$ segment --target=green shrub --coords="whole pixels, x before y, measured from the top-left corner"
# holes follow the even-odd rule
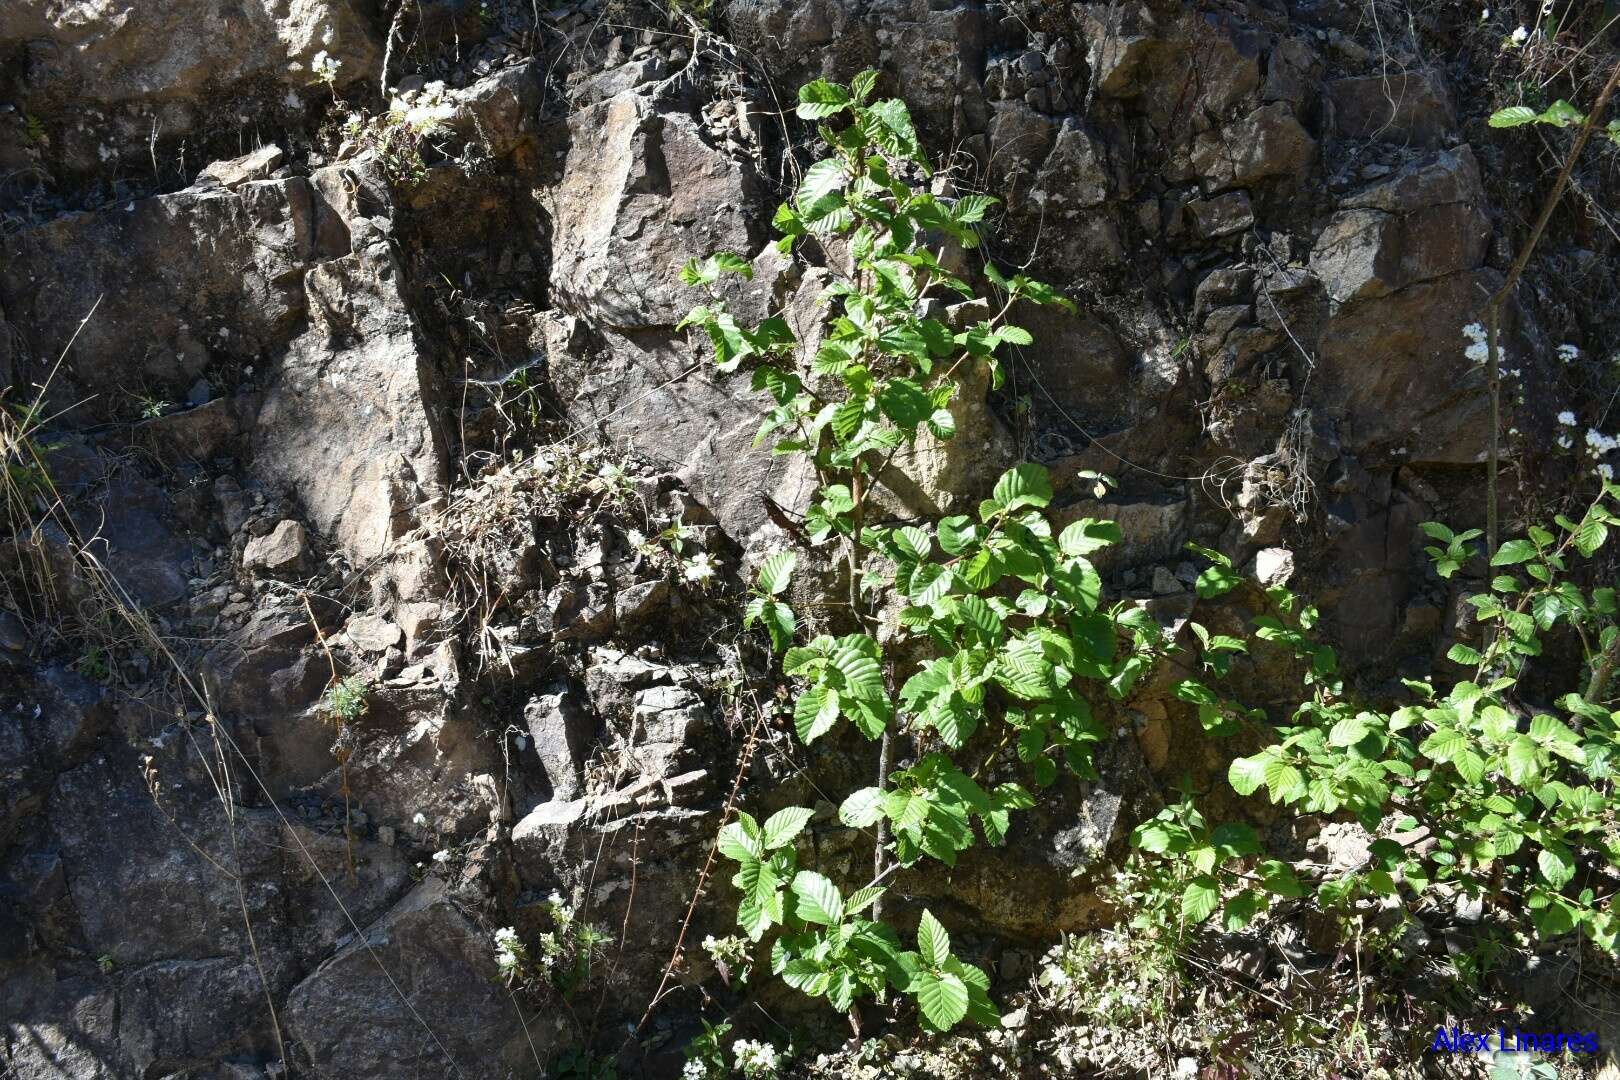
[[[797,617],[784,599],[797,557],[784,551],[765,560],[745,618],[764,625],[788,675],[803,681],[793,717],[800,740],[811,744],[847,719],[869,740],[885,739],[901,718],[924,751],[915,763],[847,796],[839,814],[848,827],[893,830],[892,857],[905,867],[927,857],[951,864],[975,841],[975,823],[987,842],[1001,844],[1012,812],[1033,805],[1032,789],[1050,785],[1063,767],[1093,777],[1091,750],[1105,733],[1076,681],[1121,698],[1166,646],[1157,625],[1140,610],[1101,607],[1101,579],[1086,556],[1120,538],[1113,523],[1083,520],[1058,531],[1044,513],[1053,491],[1046,470],[1026,463],[1004,474],[978,512],[896,529],[866,523],[872,491],[901,450],[954,436],[953,401],[966,368],[982,364],[999,383],[998,348],[1031,343],[1030,333],[1007,320],[1016,301],[1071,306],[1048,285],[986,268],[1000,295],[988,314],[956,327],[924,313],[923,299],[939,294],[976,295],[927,245],[942,236],[973,249],[994,199],[972,194],[949,200],[918,187],[932,174],[903,101],[871,99],[877,75],[867,71],[847,87],[820,80],[800,90],[799,116],[816,122],[833,155],[810,166],[794,198],[775,215],[783,250],[836,237],[848,243],[854,267],[821,295],[833,312],[829,335],[807,356],[784,319],[775,316],[751,327],[738,324],[719,295],[726,275],[752,276],[749,263],[726,252],[686,266],[682,278],[712,295],[683,322],[706,332],[722,372],[752,363],[753,384],[775,402],[758,435],[777,454],[804,455],[820,479],[805,531],[813,543],[842,546],[857,630],[796,645]],[[720,852],[738,864],[739,925],[754,942],[775,931],[770,968],[787,983],[852,1015],[855,1001],[895,990],[915,1000],[925,1027],[943,1031],[962,1021],[997,1022],[986,973],[954,956],[946,927],[924,910],[912,949],[878,915],[884,888],[877,880],[848,894],[815,870],[800,868],[794,842],[812,811],[789,807],[761,824],[745,813],[721,831]],[[984,724],[997,724],[1005,746],[1014,742],[1028,780],[984,786],[952,757]],[[892,632],[925,644],[930,659],[896,689],[870,613],[890,595],[905,599]]]

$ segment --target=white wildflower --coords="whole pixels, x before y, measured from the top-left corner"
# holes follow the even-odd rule
[[[319,81],[329,84],[335,83],[342,62],[330,56],[327,51],[322,50],[314,56],[311,65],[312,72]]]
[[[703,583],[713,578],[715,573],[715,567],[710,556],[706,553],[700,553],[687,562],[684,575],[686,579],[694,582]]]
[[[1573,344],[1565,343],[1557,346],[1557,352],[1560,359],[1566,363],[1574,362],[1580,355],[1580,351],[1578,347]]]
[[[435,81],[416,92],[395,97],[392,102],[390,111],[392,119],[420,136],[438,133],[455,114],[456,106],[448,97],[443,82]]]
[[[1596,470],[1601,477],[1606,481],[1612,481],[1614,478],[1614,471],[1612,466],[1606,463],[1600,463]]]
[[[1476,322],[1467,325],[1462,328],[1462,333],[1471,340],[1474,344],[1481,344],[1487,342],[1487,331],[1482,325]]]
[[[1529,32],[1525,26],[1521,25],[1514,30],[1507,40],[1510,47],[1520,47],[1528,40]]]
[[[1595,429],[1588,429],[1585,436],[1585,441],[1589,449],[1596,455],[1601,455],[1612,451],[1620,447],[1620,438],[1606,435]]]
[[[1574,412],[1566,410],[1558,414],[1557,419],[1558,423],[1565,426],[1574,426],[1576,423]]]
[[[1488,359],[1488,346],[1483,343],[1475,343],[1467,347],[1464,352],[1465,358],[1475,364],[1484,364]]]
[[[626,540],[629,546],[633,550],[640,550],[646,546],[647,542],[646,536],[639,530],[635,529],[630,529],[626,534]]]
[[[524,948],[514,928],[506,927],[497,930],[494,935],[497,965],[503,974],[511,975],[521,967],[526,956]]]
[[[424,827],[427,823],[426,815],[420,811],[413,816],[412,821],[415,826],[420,827]]]
[[[776,1077],[780,1063],[776,1049],[768,1042],[740,1039],[733,1044],[737,1070],[748,1079]]]
[[[681,1073],[682,1080],[705,1080],[709,1074],[708,1067],[701,1061],[693,1059],[687,1061]]]
[[[1568,433],[1560,433],[1557,438],[1556,442],[1560,449],[1567,450],[1572,449],[1573,441],[1571,437]]]
[[[449,862],[452,856],[448,850],[441,850],[435,852],[432,856],[432,861],[436,863],[443,864]]]

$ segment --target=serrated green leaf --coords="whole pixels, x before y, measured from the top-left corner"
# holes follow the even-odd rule
[[[798,901],[794,912],[800,919],[820,925],[835,926],[842,921],[844,913],[843,901],[837,886],[824,876],[813,871],[802,871],[794,878],[791,888]]]
[[[805,691],[795,703],[794,716],[795,727],[801,741],[808,745],[831,729],[840,715],[841,700],[837,691],[830,688],[818,686]]]
[[[969,997],[968,987],[959,976],[953,973],[936,974],[924,971],[919,973],[912,981],[911,992],[916,999],[925,1026],[934,1031],[947,1031],[967,1015]]]
[[[1223,929],[1230,934],[1246,928],[1265,905],[1264,895],[1251,889],[1245,889],[1228,901],[1223,912]]]
[[[1266,760],[1259,756],[1247,758],[1237,758],[1229,765],[1228,782],[1240,796],[1251,796],[1266,780]]]
[[[1534,544],[1525,539],[1516,539],[1504,543],[1492,558],[1491,563],[1492,567],[1499,566],[1521,564],[1537,557],[1538,553]]]
[[[951,956],[949,933],[926,908],[921,916],[917,933],[918,950],[925,962],[936,968],[942,967]]]
[[[865,700],[881,699],[886,695],[879,661],[862,649],[862,642],[845,639],[834,650],[827,661],[829,669],[838,673],[844,681],[844,689],[850,696]]]
[[[797,115],[806,120],[823,120],[844,111],[851,102],[850,90],[824,79],[818,79],[800,87]]]
[[[993,489],[992,500],[998,511],[1007,512],[1027,506],[1044,507],[1049,504],[1053,493],[1049,473],[1044,467],[1031,463],[1023,463],[1003,474]]]
[[[866,828],[876,823],[883,814],[884,797],[882,792],[877,786],[859,789],[848,796],[840,807],[839,812],[840,821],[847,826],[854,828]]]
[[[1108,546],[1123,542],[1123,532],[1115,521],[1082,518],[1065,527],[1058,539],[1060,551],[1067,557],[1084,556]]]
[[[1215,879],[1207,875],[1200,875],[1189,882],[1183,891],[1181,898],[1181,911],[1184,919],[1194,924],[1201,923],[1209,917],[1220,904],[1220,891]]]
[[[1198,575],[1195,586],[1198,597],[1205,599],[1215,598],[1232,591],[1242,584],[1243,578],[1227,565],[1216,564],[1207,568]]]
[[[1545,846],[1537,855],[1537,867],[1543,879],[1554,889],[1561,889],[1573,878],[1576,867],[1572,854],[1561,844]]]
[[[873,904],[887,892],[886,887],[880,886],[869,886],[855,892],[847,899],[845,916],[852,916],[857,915]]]
[[[806,172],[795,197],[795,204],[799,212],[807,217],[818,218],[825,217],[831,210],[832,201],[847,183],[847,177],[841,163],[834,159],[825,159],[812,165]]]
[[[772,555],[762,563],[758,577],[759,588],[769,595],[781,595],[789,586],[796,566],[797,556],[793,551],[781,551]]]
[[[794,840],[813,816],[814,810],[802,807],[788,807],[771,816],[765,823],[762,830],[764,847],[767,851],[786,846]]]
[[[1306,794],[1306,787],[1303,776],[1297,768],[1280,759],[1276,759],[1267,763],[1264,774],[1269,796],[1274,803],[1284,803],[1292,801]]]
[[[1491,115],[1488,121],[1489,125],[1494,128],[1511,128],[1535,122],[1538,118],[1536,111],[1528,107],[1522,106],[1514,106],[1499,110]]]
[[[718,849],[722,855],[740,862],[756,861],[763,857],[764,849],[760,837],[751,834],[738,822],[730,822],[719,832]]]
[[[920,606],[929,606],[947,595],[954,584],[955,578],[954,572],[949,568],[937,563],[922,563],[912,572],[907,595],[911,603]]]

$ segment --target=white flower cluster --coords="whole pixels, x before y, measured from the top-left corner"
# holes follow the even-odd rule
[[[682,1080],[707,1080],[710,1076],[710,1069],[703,1061],[696,1059],[691,1059],[686,1062],[681,1074]]]
[[[685,563],[684,575],[686,579],[700,584],[709,581],[714,577],[716,568],[710,555],[706,552],[701,552]]]
[[[496,931],[494,936],[495,944],[495,956],[498,967],[503,974],[509,977],[519,972],[526,961],[526,951],[514,928],[506,927]]]
[[[712,934],[703,939],[702,947],[713,959],[716,963],[726,965],[735,981],[741,984],[746,984],[751,962],[751,950],[749,942],[744,938],[734,935],[716,939]]]
[[[1571,363],[1578,359],[1580,355],[1580,350],[1575,344],[1565,343],[1557,346],[1557,353],[1560,359],[1566,363]]]
[[[1469,361],[1476,364],[1484,364],[1488,359],[1488,352],[1487,331],[1478,323],[1472,323],[1462,328],[1462,332],[1471,342],[1464,354]]]
[[[319,81],[330,86],[335,84],[342,62],[330,56],[327,51],[322,50],[316,54],[311,63],[311,71]]]
[[[1606,435],[1595,429],[1588,429],[1585,435],[1585,441],[1589,449],[1596,457],[1610,452],[1620,447],[1620,438],[1613,436]]]
[[[1521,25],[1512,32],[1503,47],[1516,48],[1522,47],[1530,36],[1530,32],[1525,26]]]
[[[456,112],[456,105],[449,97],[445,84],[441,81],[433,81],[418,90],[396,96],[391,103],[390,116],[396,122],[408,128],[415,134],[421,136],[431,135],[443,129]]]
[[[777,1076],[780,1065],[780,1059],[774,1046],[767,1042],[739,1039],[733,1045],[736,1062],[736,1068],[747,1080],[768,1080]]]

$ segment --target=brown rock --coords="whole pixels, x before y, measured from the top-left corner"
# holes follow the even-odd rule
[[[1265,179],[1301,177],[1315,159],[1316,144],[1287,106],[1279,102],[1266,105],[1252,113],[1219,129],[1199,135],[1192,156],[1192,168],[1212,192],[1248,186]]]
[[[1343,136],[1373,140],[1437,148],[1456,127],[1456,117],[1441,74],[1433,69],[1340,79],[1329,84],[1328,93],[1334,128]]]
[[[250,570],[262,570],[274,575],[288,575],[307,572],[310,567],[311,555],[307,531],[301,523],[290,519],[281,521],[269,535],[252,539],[247,543],[243,556],[243,566]]]

